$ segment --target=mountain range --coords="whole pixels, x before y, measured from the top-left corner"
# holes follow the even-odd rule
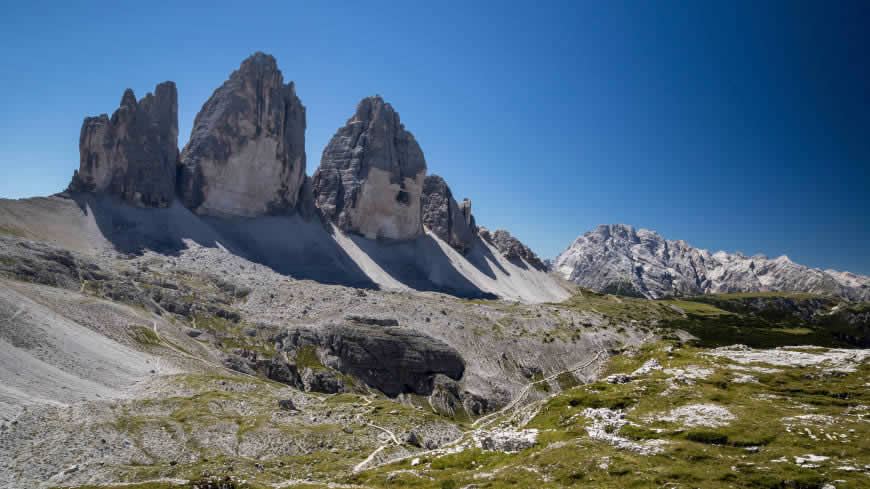
[[[772,259],[762,255],[746,256],[741,253],[712,252],[695,248],[681,240],[666,240],[654,231],[621,224],[600,226],[578,237],[552,264],[553,270],[564,278],[584,287],[598,291],[640,297],[657,298],[715,293],[796,291],[835,296],[858,301],[870,300],[870,277],[832,270],[821,270],[794,263],[785,255]]]
[[[0,204],[0,219],[7,228],[21,228],[34,237],[56,236],[86,252],[104,248],[136,253],[149,249],[177,252],[187,238],[211,247],[215,242],[288,275],[325,282],[399,289],[436,290],[466,297],[499,297],[534,302],[563,300],[571,293],[559,282],[560,278],[596,291],[650,298],[728,292],[799,291],[833,295],[852,300],[870,299],[870,278],[839,271],[814,269],[796,264],[784,256],[775,259],[695,249],[683,241],[666,240],[653,231],[622,225],[604,225],[582,235],[552,263],[546,263],[506,230],[489,231],[476,223],[469,198],[458,204],[445,180],[428,172],[422,147],[402,122],[397,111],[380,96],[364,98],[326,146],[313,177],[306,176],[306,110],[292,82],[286,83],[273,56],[258,52],[249,57],[217,88],[198,113],[188,143],[179,152],[177,89],[172,81],[162,83],[140,100],[127,88],[115,113],[85,118],[79,135],[80,165],[66,191],[39,205],[29,205],[27,199]]]
[[[856,470],[867,431],[857,409],[867,406],[867,350],[844,350],[870,345],[870,310],[867,301],[869,277],[807,268],[788,259],[709,252],[626,225],[601,226],[581,236],[554,261],[544,260],[505,229],[488,230],[473,216],[471,199],[456,200],[446,180],[430,172],[422,147],[391,105],[378,95],[362,99],[328,143],[312,176],[306,176],[306,108],[271,56],[255,52],[215,90],[196,117],[189,142],[179,150],[177,87],[166,81],[140,99],[128,88],[114,113],[84,118],[79,139],[80,164],[66,190],[53,196],[0,201],[0,489],[86,487],[259,489],[265,487],[504,487],[568,487],[589,482],[602,487],[632,487],[702,481],[714,469],[723,487],[824,487],[820,480],[868,479]],[[786,455],[806,458],[811,450],[849,469],[820,479],[800,479],[809,465],[784,463]],[[784,420],[822,421],[833,434],[801,446]],[[709,293],[787,291],[779,294],[700,295]],[[765,473],[735,472],[757,464]],[[734,421],[734,430],[711,432]],[[800,349],[752,350],[797,345]]]

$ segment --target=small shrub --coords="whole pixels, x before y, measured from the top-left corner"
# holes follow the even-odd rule
[[[686,438],[689,440],[701,443],[715,445],[723,445],[728,443],[728,436],[722,433],[714,431],[703,431],[699,430],[697,431],[690,431],[686,433]]]
[[[441,481],[440,484],[441,489],[455,489],[459,486],[458,485],[456,481],[452,479],[448,479]]]
[[[627,424],[620,429],[619,434],[627,438],[636,440],[657,439],[661,437],[660,433],[638,426]]]
[[[579,392],[571,395],[568,399],[568,404],[572,407],[606,408],[613,409],[623,409],[636,402],[631,397],[620,394],[612,394],[602,393],[598,395],[594,393],[584,392]]]

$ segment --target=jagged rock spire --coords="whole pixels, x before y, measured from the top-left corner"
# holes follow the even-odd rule
[[[178,118],[177,91],[174,82],[168,81],[157,85],[154,94],[149,93],[138,102],[132,89],[127,89],[124,93],[120,105],[110,119],[107,114],[85,118],[80,132],[80,169],[74,174],[69,191],[88,191],[116,196],[135,205],[146,207],[167,207],[174,199],[176,168],[178,157]]]
[[[296,208],[305,176],[306,155],[305,150],[306,113],[292,82],[286,84],[273,56],[258,52],[245,60],[223,85],[216,89],[197,115],[189,142],[182,152],[178,180],[179,193],[187,207],[200,214],[223,216],[253,216],[290,213]]]

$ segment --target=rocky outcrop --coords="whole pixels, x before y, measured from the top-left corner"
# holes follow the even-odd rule
[[[310,368],[304,368],[301,374],[301,380],[304,390],[311,392],[318,392],[331,394],[334,393],[342,392],[345,386],[343,382],[333,371],[327,370],[317,370]]]
[[[747,256],[741,253],[730,254],[722,251],[715,253],[694,248],[684,241],[666,240],[653,231],[620,224],[599,226],[577,238],[573,244],[556,259],[553,269],[566,279],[593,290],[657,298],[672,296],[720,293],[779,291],[797,291],[837,296],[852,300],[870,300],[870,277],[810,268],[793,262],[786,255],[771,259],[763,255]]]
[[[358,323],[354,324],[332,324],[318,330],[301,328],[288,331],[273,339],[281,351],[289,353],[298,352],[302,348],[314,346],[325,367],[357,378],[390,396],[408,392],[427,396],[433,391],[435,378],[439,373],[456,381],[462,377],[465,367],[464,361],[457,351],[445,343],[422,333],[407,328],[376,326]],[[313,371],[309,380],[321,382],[327,369]],[[303,371],[303,383],[306,375]],[[315,379],[314,374],[321,374]]]
[[[422,235],[421,198],[426,169],[423,153],[413,136],[400,122],[399,114],[379,96],[364,98],[358,105],[355,114],[332,138],[323,152],[320,166],[314,175],[312,184],[315,201],[320,213],[346,232],[357,233],[369,238],[408,239]]]
[[[508,453],[514,453],[537,445],[538,429],[527,429],[519,430],[511,428],[498,428],[491,431],[482,430],[473,434],[472,438],[476,446],[487,451],[496,451]]]
[[[186,206],[201,215],[255,217],[293,212],[299,201],[300,191],[304,183],[306,162],[305,143],[306,113],[292,82],[286,84],[273,56],[258,52],[246,59],[222,86],[215,90],[196,117],[190,139],[182,152],[178,175],[179,192]]]
[[[178,159],[178,117],[177,92],[174,82],[168,81],[157,85],[154,94],[149,93],[138,102],[131,88],[125,91],[119,107],[110,119],[106,113],[96,117],[86,117],[82,125],[79,144],[80,154],[80,169],[75,172],[68,190],[74,192],[87,191],[115,196],[140,207],[166,207],[174,200],[175,190],[176,166]]]
[[[478,232],[480,236],[494,246],[508,259],[514,261],[522,260],[537,269],[542,271],[547,270],[546,264],[527,246],[514,237],[507,231],[502,229],[498,229],[490,233],[487,228],[481,227]]]
[[[427,175],[424,181],[422,199],[422,214],[423,224],[438,237],[462,253],[468,252],[472,247],[477,231],[471,211],[471,200],[465,199],[461,204],[457,204],[447,183],[439,175]]]
[[[398,320],[391,317],[369,316],[354,314],[348,314],[344,316],[344,320],[362,324],[378,326],[398,326]]]

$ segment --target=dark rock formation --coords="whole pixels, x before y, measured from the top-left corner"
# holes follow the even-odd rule
[[[457,415],[463,407],[459,390],[459,385],[451,379],[442,375],[438,375],[433,378],[433,387],[432,392],[429,397],[429,402],[432,408],[438,413],[445,416],[452,417]]]
[[[343,231],[361,234],[369,238],[407,239],[419,236],[423,231],[421,217],[421,196],[426,167],[423,153],[413,136],[400,122],[399,114],[379,96],[364,99],[358,104],[355,115],[336,133],[323,152],[320,166],[314,175],[312,185],[316,205],[323,216],[332,221]]]
[[[9,277],[17,280],[48,285],[56,287],[77,290],[81,287],[82,281],[106,281],[112,279],[115,275],[109,270],[103,269],[89,256],[70,252],[45,242],[14,239],[14,247],[7,242],[0,246],[0,276]]]
[[[306,156],[304,135],[306,124],[305,108],[297,96],[292,82],[285,85],[283,76],[272,56],[258,52],[242,62],[239,70],[233,72],[228,80],[211,95],[196,117],[190,140],[182,152],[178,178],[179,193],[183,198],[185,205],[199,214],[223,216],[255,216],[288,213],[296,208],[305,177]]]
[[[154,94],[149,93],[138,102],[132,90],[127,88],[122,98],[120,106],[109,119],[107,114],[85,118],[80,132],[80,168],[74,175],[68,190],[72,192],[86,191],[112,195],[140,207],[167,207],[174,198],[178,145],[177,91],[174,82],[169,81],[157,85]]]
[[[432,392],[436,374],[442,374],[448,378],[457,380],[462,377],[465,367],[463,360],[457,351],[445,343],[422,333],[413,330],[397,327],[387,327],[357,324],[328,325],[321,330],[297,329],[283,333],[273,340],[286,352],[292,352],[306,346],[315,345],[329,361],[323,363],[345,374],[352,375],[391,396],[406,392],[428,395]]]
[[[293,411],[297,410],[297,409],[292,399],[284,399],[278,401],[278,405],[280,409],[288,411]]]
[[[382,326],[398,326],[398,321],[394,318],[365,316],[353,314],[349,314],[344,316],[346,320],[362,324]]]
[[[304,389],[309,392],[332,393],[342,392],[345,386],[342,380],[336,375],[334,371],[328,370],[317,370],[310,368],[304,368],[301,374],[301,378]]]
[[[482,238],[489,242],[499,250],[503,256],[513,261],[522,260],[536,268],[543,271],[547,269],[546,265],[532,250],[510,234],[507,230],[497,229],[491,233],[485,228],[480,227],[479,233]]]
[[[471,200],[465,199],[461,204],[457,204],[447,183],[439,175],[427,175],[424,181],[422,199],[422,215],[423,223],[437,236],[462,253],[468,252],[472,247],[477,231],[471,211]]]
[[[421,447],[422,444],[419,436],[413,431],[410,431],[405,434],[403,442],[407,444],[416,447]]]

